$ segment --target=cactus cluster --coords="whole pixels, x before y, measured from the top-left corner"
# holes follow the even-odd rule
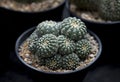
[[[69,0],[70,2],[76,5],[78,9],[86,11],[92,11],[90,10],[98,12],[99,17],[103,19],[103,20],[110,21],[119,21],[120,19],[120,0],[96,0],[98,1],[94,0]]]
[[[43,0],[15,0],[15,1],[23,3],[29,3],[36,2],[45,1]]]
[[[120,0],[100,0],[100,4],[98,10],[100,11],[98,11],[100,16],[104,19],[107,20],[115,21],[120,20]]]
[[[91,46],[89,42],[89,40],[84,37],[87,33],[87,28],[86,26],[81,20],[74,17],[69,17],[67,18],[66,18],[61,22],[58,23],[53,21],[45,21],[38,24],[35,30],[30,36],[28,39],[29,41],[28,49],[31,53],[35,55],[39,61],[39,65],[43,65],[47,67],[52,70],[63,69],[68,70],[72,70],[76,69],[79,65],[81,61],[82,61],[90,54],[91,50]]]

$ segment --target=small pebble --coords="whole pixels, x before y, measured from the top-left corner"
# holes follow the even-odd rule
[[[93,58],[94,56],[94,54],[90,54],[89,57]]]
[[[32,64],[32,61],[27,61],[28,64]]]
[[[31,56],[29,54],[25,54],[25,57],[29,58],[27,57]]]
[[[24,58],[24,61],[27,62],[27,58]]]

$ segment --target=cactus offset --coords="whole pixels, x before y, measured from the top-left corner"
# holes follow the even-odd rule
[[[78,66],[79,66],[80,59],[79,58],[75,53],[71,53],[73,54],[66,55],[63,57],[62,62],[62,68],[64,69],[73,70]]]
[[[59,33],[59,31],[57,27],[58,27],[56,22],[54,21],[44,21],[40,23],[37,25],[37,27],[36,32],[38,36],[41,36],[45,34],[51,34],[58,35]]]
[[[86,25],[85,26],[84,22],[81,21],[81,20],[74,17],[69,17],[65,19],[64,19],[61,24],[61,34],[62,34],[69,38],[73,40],[78,40],[85,36],[86,32],[87,34]]]
[[[78,58],[84,59],[85,58],[90,54],[91,50],[91,46],[88,40],[86,39],[81,39],[83,40],[79,40],[76,44],[76,54],[80,57]]]
[[[46,62],[45,66],[46,66],[50,69],[55,70],[60,69],[61,65],[61,59],[62,59],[60,55],[56,55],[52,57],[46,59],[45,64]]]
[[[40,56],[41,57],[50,57],[56,54],[58,47],[57,37],[55,35],[51,34],[46,34],[44,35],[38,40],[37,44],[36,44],[38,48],[36,52],[36,54]]]
[[[36,44],[38,39],[39,39],[35,31],[28,37],[30,38],[26,39],[29,41],[29,44],[28,48],[34,55],[37,49],[37,45]]]
[[[48,34],[44,35],[36,41],[31,42],[29,45],[29,49],[32,53],[34,50],[34,53],[42,58],[45,57],[50,57],[54,55],[55,55],[56,51],[57,53],[58,46],[57,37],[55,35],[51,34]]]
[[[73,53],[75,49],[75,45],[74,41],[71,40],[62,35],[60,35],[59,37],[58,35],[58,39],[59,49],[59,53],[63,55],[67,55]]]

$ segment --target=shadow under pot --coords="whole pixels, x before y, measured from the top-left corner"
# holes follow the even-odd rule
[[[24,66],[38,73],[54,75],[60,75],[80,73],[84,70],[91,66],[93,64],[94,64],[101,54],[102,49],[102,45],[100,40],[98,36],[96,34],[89,30],[86,31],[88,31],[84,38],[85,39],[83,39],[76,41],[76,42],[70,39],[68,39],[62,35],[58,36],[56,40],[56,36],[52,34],[38,35],[41,36],[40,39],[37,39],[38,36],[34,35],[36,36],[32,37],[37,31],[35,30],[37,29],[36,26],[34,27],[29,29],[22,33],[18,39],[17,40],[15,45],[15,49],[16,55],[19,60],[23,65]],[[69,45],[69,47],[64,49],[64,45]],[[32,41],[29,37],[34,38]],[[80,55],[80,53],[82,54],[84,55]],[[77,80],[79,78],[78,76]],[[58,43],[59,45],[56,44]],[[48,45],[49,47],[46,46]],[[50,49],[48,48],[51,47]],[[33,40],[33,44],[32,42]],[[69,43],[70,41],[70,45]],[[66,50],[67,48],[67,52]],[[85,53],[84,51],[85,49]],[[39,31],[40,33],[40,30]],[[42,31],[41,32],[42,34]],[[42,49],[43,48],[45,49]],[[47,54],[44,54],[45,53]]]
[[[63,11],[65,6],[66,0],[1,0],[0,3],[0,8],[1,16],[3,19],[7,19],[6,22],[7,23],[11,25],[12,26],[18,26],[18,27],[20,26],[21,28],[21,29],[25,30],[25,28],[32,26],[33,26],[44,20],[51,20],[60,21],[62,18]],[[27,27],[22,28],[20,25],[23,25]]]
[[[119,0],[114,1],[108,0],[100,0],[100,1],[98,0],[97,2],[93,0],[75,0],[77,1],[70,0],[68,3],[68,9],[70,13],[70,16],[80,18],[81,20],[85,22],[85,23],[88,27],[88,28],[96,31],[98,30],[100,31],[101,29],[105,29],[107,30],[108,28],[111,29],[114,27],[119,27],[120,25],[120,11],[119,7],[120,8],[119,4],[120,4],[119,2],[116,2]],[[112,4],[116,5],[117,6],[112,6]],[[114,7],[118,6],[117,7],[117,8]]]

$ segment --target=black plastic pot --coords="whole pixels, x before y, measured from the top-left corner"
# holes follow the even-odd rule
[[[85,68],[86,69],[91,66],[91,65],[95,63],[95,62],[99,57],[101,55],[102,47],[101,41],[96,34],[89,30],[87,31],[95,38],[99,45],[99,50],[95,59],[93,60],[95,61],[90,62],[87,66],[78,70],[75,70],[71,72],[63,72],[65,73],[61,72],[63,73],[57,72],[59,73],[53,72],[46,72],[38,69],[28,64],[20,57],[19,52],[19,48],[22,43],[26,40],[26,37],[27,39],[29,35],[34,31],[36,27],[32,27],[34,28],[31,28],[27,30],[23,33],[22,33],[18,39],[17,40],[15,46],[15,50],[17,57],[25,67],[29,68],[34,71],[38,73],[41,73],[51,75],[56,75],[54,76],[58,75],[62,75],[63,78],[63,75],[69,74],[70,75],[71,74],[82,73],[84,69],[85,72]]]

